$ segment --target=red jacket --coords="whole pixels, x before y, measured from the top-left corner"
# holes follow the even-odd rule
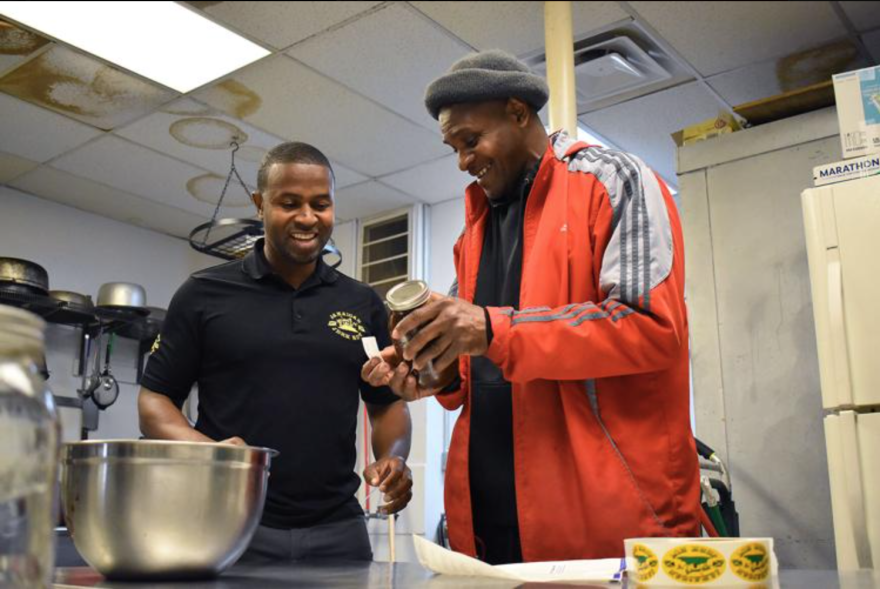
[[[563,133],[552,136],[527,200],[523,228],[523,257],[519,309],[488,308],[494,336],[487,354],[512,384],[515,483],[523,559],[527,561],[622,557],[624,539],[633,536],[699,536],[699,468],[689,417],[688,329],[684,297],[684,268],[682,234],[674,202],[662,181],[633,155],[574,142]],[[462,389],[437,398],[446,409],[463,408],[454,430],[447,463],[445,501],[451,545],[457,551],[475,556],[468,464],[470,422],[469,357],[461,357]],[[475,182],[466,189],[466,226],[454,249],[460,298],[473,301],[488,209],[485,193]]]

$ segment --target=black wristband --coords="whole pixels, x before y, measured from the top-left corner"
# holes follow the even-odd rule
[[[491,345],[493,337],[493,333],[491,325],[491,318],[489,313],[488,308],[484,307],[483,310],[484,310],[486,326],[487,346]]]

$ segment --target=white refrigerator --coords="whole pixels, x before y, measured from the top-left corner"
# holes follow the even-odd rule
[[[825,431],[838,569],[843,570],[870,569],[880,570],[880,175],[803,191],[802,199],[820,369]]]

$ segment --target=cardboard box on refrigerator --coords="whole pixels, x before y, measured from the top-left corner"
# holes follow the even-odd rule
[[[880,152],[880,66],[833,75],[833,80],[840,131],[841,145],[844,158],[858,157]]]

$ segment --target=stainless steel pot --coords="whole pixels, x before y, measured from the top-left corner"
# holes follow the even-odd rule
[[[77,549],[86,561],[101,574],[114,579],[183,579],[215,576],[233,564],[246,548],[259,522],[264,503],[270,462],[277,452],[266,448],[242,447],[222,444],[141,440],[68,442],[62,450],[62,498],[67,526]]]
[[[79,308],[85,310],[93,310],[94,304],[90,296],[70,291],[57,290],[53,290],[48,293],[51,299],[65,303],[70,307]]]
[[[146,305],[146,293],[144,288],[140,285],[132,283],[118,282],[104,283],[100,288],[97,297],[96,304],[101,307],[126,308],[144,308]]]
[[[49,286],[48,272],[41,266],[33,262],[26,260],[14,258],[0,257],[0,283],[5,283],[14,287],[21,287],[26,291],[44,295],[48,294]]]

